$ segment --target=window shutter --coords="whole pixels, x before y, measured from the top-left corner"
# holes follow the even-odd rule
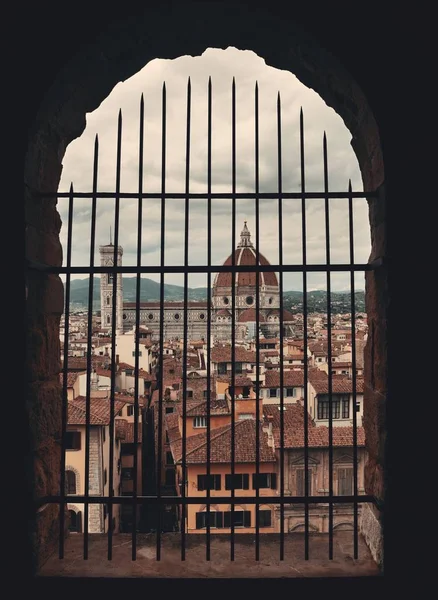
[[[205,489],[205,483],[204,476],[202,475],[198,475],[198,491],[204,491]]]
[[[260,510],[259,513],[259,523],[260,527],[270,527],[271,525],[271,511],[269,510]]]
[[[218,475],[214,475],[215,482],[214,483],[214,489],[217,490],[221,490],[221,476],[220,474]]]
[[[276,478],[277,477],[276,473],[272,473],[270,474],[271,478],[271,489],[276,489],[277,485]]]
[[[215,513],[216,517],[216,527],[219,528],[223,528],[223,512],[217,512]]]
[[[204,517],[203,519],[204,513],[202,513],[198,512],[197,514],[196,512],[196,529],[200,529],[204,527]]]
[[[251,512],[249,511],[244,511],[244,527],[250,527],[251,525]]]
[[[230,490],[233,489],[232,486],[232,475],[230,474],[226,474],[225,477],[225,488],[226,490]]]
[[[231,512],[229,511],[227,511],[223,513],[223,519],[224,527],[231,527]]]
[[[277,388],[276,395],[278,398],[279,398],[281,394],[280,393],[280,388]]]
[[[243,484],[242,489],[249,489],[249,474],[243,474]]]
[[[352,495],[354,490],[353,489],[353,469],[349,468],[350,469],[346,469],[346,495]]]

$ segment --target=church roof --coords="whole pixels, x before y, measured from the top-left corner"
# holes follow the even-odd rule
[[[256,251],[250,239],[250,234],[245,221],[243,229],[241,233],[241,239],[235,251],[224,261],[224,266],[233,266],[233,257],[235,266],[255,266],[257,263]],[[241,287],[256,287],[258,278],[258,285],[274,286],[278,287],[278,281],[275,272],[262,272],[258,274],[254,272],[238,272],[236,275],[236,288]],[[214,289],[221,287],[231,287],[232,283],[232,272],[221,272],[216,275],[214,285]],[[259,252],[259,264],[263,266],[270,266],[269,261]]]

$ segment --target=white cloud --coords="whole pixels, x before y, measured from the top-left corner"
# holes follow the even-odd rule
[[[161,172],[162,84],[166,82],[167,103],[166,192],[184,192],[186,155],[186,100],[187,80],[190,75],[192,94],[190,177],[190,189],[194,192],[207,192],[207,92],[209,75],[212,80],[212,192],[230,192],[232,179],[231,150],[231,83],[234,75],[236,83],[236,183],[238,192],[254,192],[254,85],[259,84],[260,191],[276,191],[278,183],[277,160],[277,91],[281,94],[283,191],[300,192],[299,113],[303,106],[305,126],[306,191],[321,191],[323,187],[322,137],[326,130],[328,143],[329,190],[346,192],[349,178],[355,191],[363,190],[357,160],[350,145],[351,136],[339,116],[313,91],[302,85],[293,74],[266,66],[263,60],[252,52],[228,48],[227,50],[209,49],[200,57],[181,57],[175,60],[156,59],[127,81],[118,84],[97,110],[87,115],[87,126],[82,136],[69,145],[64,159],[60,190],[66,192],[73,181],[75,191],[91,191],[94,138],[99,135],[99,163],[98,190],[112,192],[115,188],[117,125],[119,108],[123,118],[121,191],[135,193],[138,189],[139,102],[143,92],[145,105],[143,186],[145,192],[161,192]],[[184,265],[184,200],[167,200],[166,205],[166,265]],[[212,264],[221,264],[231,252],[231,200],[212,200]],[[301,220],[301,200],[284,200],[283,205],[283,260],[294,264],[302,259]],[[144,265],[158,265],[160,261],[160,200],[143,200],[142,259]],[[207,217],[205,200],[190,200],[189,264],[203,264],[207,259]],[[91,200],[78,198],[75,202],[72,264],[77,267],[89,264]],[[308,200],[306,212],[307,224],[307,262],[325,262],[324,200]],[[349,256],[347,200],[331,200],[330,205],[331,262],[348,262]],[[260,201],[260,250],[273,264],[278,260],[278,199]],[[137,201],[121,199],[119,243],[124,247],[123,265],[135,265],[137,249]],[[363,199],[354,201],[356,262],[366,262],[371,251],[367,203]],[[114,199],[97,199],[96,249],[95,262],[99,264],[98,245],[108,243],[110,226],[114,230]],[[255,239],[255,200],[236,200],[236,241],[245,219]],[[61,241],[65,248],[67,235],[67,202],[61,198],[58,205],[62,220]],[[285,276],[285,289],[301,288],[301,275]],[[205,286],[205,274],[190,276],[190,286]],[[315,286],[325,286],[325,274],[315,274]],[[339,279],[340,289],[349,283],[349,273]],[[165,282],[180,284],[180,277],[168,275]]]

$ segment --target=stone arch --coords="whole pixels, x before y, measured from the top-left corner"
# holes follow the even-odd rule
[[[96,109],[119,81],[126,80],[154,58],[175,58],[184,54],[199,55],[208,47],[251,49],[264,59],[268,65],[293,72],[303,84],[315,90],[341,117],[352,135],[352,146],[358,160],[365,189],[378,191],[378,198],[369,199],[372,248],[370,259],[386,258],[387,250],[383,156],[379,128],[370,106],[359,85],[334,56],[328,52],[289,15],[281,16],[268,5],[248,8],[243,4],[232,6],[232,12],[216,3],[191,3],[182,1],[169,12],[165,6],[151,8],[134,18],[123,16],[123,7],[117,20],[96,32],[93,43],[83,48],[63,67],[42,99],[29,133],[25,159],[26,258],[33,262],[59,267],[62,263],[62,250],[59,237],[61,225],[55,199],[41,201],[39,193],[58,190],[63,157],[68,144],[84,132],[87,113]],[[32,271],[26,274],[26,314],[27,344],[32,350],[27,357],[29,422],[31,444],[32,476],[29,485],[37,497],[53,494],[59,479],[58,469],[60,449],[57,439],[61,421],[61,407],[52,399],[59,369],[59,318],[63,311],[63,286],[58,275]],[[388,278],[385,266],[377,272],[366,273],[369,334],[365,355],[366,373],[365,400],[369,399],[363,421],[370,456],[366,471],[366,492],[384,500],[383,474],[386,382],[387,377],[386,364],[388,293]],[[48,417],[43,434],[39,432],[38,411],[43,404]],[[55,522],[57,516],[56,504],[47,509]],[[41,525],[45,531],[51,529],[47,515]],[[36,535],[36,540],[50,539],[45,535]],[[371,368],[378,360],[379,369]]]
[[[305,523],[299,523],[287,529],[290,532],[304,532],[305,530]],[[309,524],[309,531],[317,533],[319,531],[318,527],[310,523]]]
[[[74,467],[70,465],[66,465],[65,467],[65,471],[71,471],[75,474],[76,482],[76,494],[79,494],[81,480],[80,477],[80,472]]]
[[[339,530],[346,531],[354,531],[354,528],[353,523],[349,522],[341,522],[334,525],[333,530],[334,531],[336,530],[341,531]]]

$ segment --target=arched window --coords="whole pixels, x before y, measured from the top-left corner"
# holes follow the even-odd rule
[[[70,509],[68,512],[69,516],[69,526],[68,528],[70,532],[74,532],[79,533],[81,532],[81,524],[82,518],[81,511],[76,512],[76,511]]]
[[[68,494],[76,494],[76,475],[72,470],[68,470],[66,471],[65,484],[65,493]]]

